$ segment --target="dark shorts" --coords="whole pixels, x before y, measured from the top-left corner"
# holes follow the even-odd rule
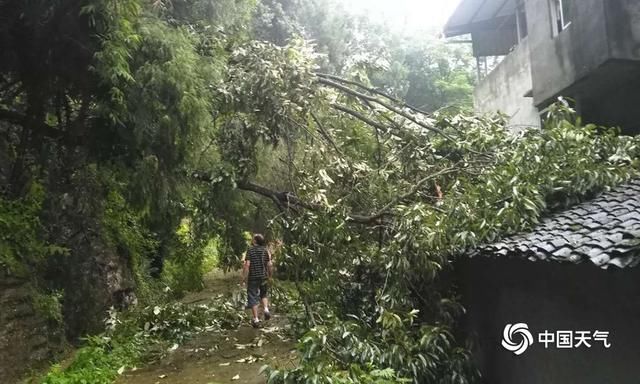
[[[247,309],[251,308],[254,306],[259,304],[261,299],[268,297],[268,289],[266,281],[248,281],[247,288]]]

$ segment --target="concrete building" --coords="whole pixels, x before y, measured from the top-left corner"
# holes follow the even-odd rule
[[[456,286],[466,310],[460,331],[471,342],[474,362],[481,373],[483,384],[598,384],[605,383],[628,384],[640,382],[640,328],[636,325],[640,316],[640,222],[640,178],[565,210],[552,213],[528,233],[520,233],[481,247],[456,261]],[[463,0],[446,26],[445,32],[448,37],[470,35],[478,65],[479,82],[475,90],[475,107],[480,112],[502,111],[509,116],[512,127],[540,126],[545,109],[560,96],[571,98],[584,121],[607,126],[620,126],[625,134],[640,134],[640,0]]]
[[[621,126],[626,133],[640,133],[640,27],[640,0],[463,0],[445,26],[445,35],[449,37],[471,35],[474,54],[477,58],[480,81],[475,91],[475,107],[480,112],[501,111],[508,115],[513,126],[540,126],[540,113],[560,96],[572,98],[585,121],[610,126]]]

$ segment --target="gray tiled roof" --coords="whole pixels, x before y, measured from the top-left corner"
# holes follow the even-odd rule
[[[612,265],[622,268],[640,265],[640,179],[635,179],[600,195],[596,198],[550,216],[546,218],[530,232],[509,237],[499,242],[481,247],[476,254],[499,256],[525,257],[531,260],[548,260],[577,263],[588,261],[605,269]]]

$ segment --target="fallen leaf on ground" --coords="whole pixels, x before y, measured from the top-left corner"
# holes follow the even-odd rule
[[[248,356],[248,357],[237,360],[236,359],[236,363],[248,363],[250,364],[262,359],[261,357],[257,357],[252,355],[253,356]]]

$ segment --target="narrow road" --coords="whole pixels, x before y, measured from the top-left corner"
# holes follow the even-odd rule
[[[125,372],[116,383],[121,384],[211,384],[234,383],[257,384],[266,382],[265,377],[258,372],[263,365],[291,367],[295,364],[294,341],[287,338],[285,333],[286,319],[277,313],[277,303],[275,303],[273,318],[260,329],[254,329],[246,322],[237,329],[232,331],[203,333],[198,335],[185,344],[172,351],[159,351],[165,356],[145,367]],[[208,299],[217,295],[237,295],[240,290],[238,273],[224,274],[216,270],[205,278],[205,288],[200,292],[187,295],[182,301],[188,304],[206,304]]]

